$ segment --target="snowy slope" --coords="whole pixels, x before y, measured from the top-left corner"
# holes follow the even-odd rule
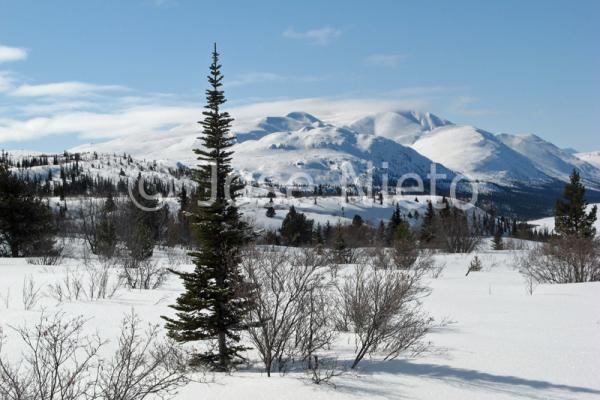
[[[464,174],[471,178],[503,184],[509,184],[513,182],[547,182],[550,178],[536,167],[528,158],[508,147],[493,134],[467,125],[450,125],[435,129],[414,143],[412,147],[420,153],[431,159],[444,165],[453,170]]]
[[[576,153],[575,156],[582,160],[583,160],[597,167],[598,168],[600,168],[600,151],[593,151],[595,152],[580,153]]]
[[[360,133],[382,136],[393,140],[404,145],[410,145],[423,136],[435,128],[453,124],[428,112],[404,111],[396,111],[394,112],[385,112],[365,117],[354,122],[350,126],[350,128]]]
[[[568,180],[569,176],[574,169],[578,170],[585,181],[594,183],[600,186],[600,169],[585,161],[570,154],[566,151],[559,148],[553,144],[533,134],[523,135],[500,134],[496,136],[505,144],[529,159],[532,160],[536,167],[548,175],[564,181]]]

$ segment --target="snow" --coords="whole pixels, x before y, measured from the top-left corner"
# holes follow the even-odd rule
[[[600,168],[600,151],[593,151],[595,152],[580,153],[576,153],[575,156],[593,165],[594,165],[598,168]]]
[[[471,178],[505,184],[515,181],[527,182],[548,180],[549,177],[537,169],[529,159],[505,145],[493,134],[469,125],[451,125],[435,129],[414,143],[412,147],[420,153],[433,160],[442,164],[455,171],[462,173]]]
[[[360,133],[382,136],[393,140],[404,145],[411,145],[418,139],[432,130],[438,127],[452,124],[451,122],[442,119],[428,112],[423,113],[414,111],[391,111],[376,114],[359,119],[351,124],[350,128]]]
[[[575,156],[547,141],[533,134],[523,135],[517,135],[501,134],[497,136],[502,142],[516,151],[532,160],[537,168],[548,175],[564,181],[568,181],[570,175],[574,169],[577,169],[585,182],[589,182],[598,187],[600,180],[600,168]]]
[[[554,217],[549,217],[545,218],[541,218],[536,220],[528,221],[528,223],[541,229],[546,229],[550,232],[553,232],[555,227],[555,221]],[[594,226],[600,235],[600,213],[597,215],[597,219]],[[598,204],[589,204],[585,211],[590,212],[594,205],[600,209],[600,203]]]
[[[377,355],[364,361],[357,370],[333,379],[335,386],[313,385],[303,374],[293,372],[283,376],[276,373],[269,379],[261,371],[259,363],[233,374],[216,374],[207,376],[209,383],[192,382],[175,397],[182,400],[203,398],[224,400],[245,398],[278,399],[446,399],[450,400],[491,399],[594,399],[600,396],[598,373],[600,369],[600,318],[597,305],[600,301],[600,283],[556,285],[539,285],[530,296],[521,276],[513,267],[514,261],[523,252],[481,250],[478,254],[484,265],[483,271],[465,275],[467,266],[474,255],[437,255],[436,260],[447,265],[438,279],[428,278],[433,293],[423,301],[425,309],[437,320],[452,321],[447,326],[435,330],[427,337],[434,345],[432,351],[418,358],[384,361]],[[21,303],[21,289],[24,279],[31,277],[40,288],[63,278],[65,267],[82,268],[80,259],[65,260],[64,266],[50,267],[28,265],[21,259],[0,259],[0,299],[9,299],[0,301],[0,323],[11,344],[3,349],[17,358],[20,350],[14,333],[7,326],[37,322],[43,308],[48,316],[59,310],[69,316],[82,315],[90,320],[86,326],[90,333],[97,331],[103,337],[111,340],[105,351],[113,351],[121,319],[133,310],[146,322],[162,324],[159,315],[172,315],[169,306],[183,289],[178,279],[172,275],[163,288],[156,290],[121,290],[115,298],[95,301],[73,301],[60,304],[48,297],[43,298],[32,310],[25,311]],[[353,344],[349,337],[341,335],[332,349],[342,364],[352,359]],[[155,257],[165,263],[165,255],[161,253]],[[249,352],[250,359],[257,360],[256,353]]]

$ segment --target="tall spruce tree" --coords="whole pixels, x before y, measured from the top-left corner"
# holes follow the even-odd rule
[[[555,230],[558,235],[563,236],[576,236],[586,238],[593,238],[597,232],[594,226],[597,216],[597,208],[595,205],[589,213],[586,210],[588,204],[585,198],[585,187],[581,182],[581,177],[575,169],[570,176],[570,182],[565,186],[564,193],[564,200],[558,199],[555,208]]]
[[[194,180],[198,183],[199,191],[202,202],[189,213],[199,248],[191,253],[196,268],[190,273],[172,271],[182,279],[186,290],[172,307],[177,311],[175,319],[164,317],[170,336],[180,342],[199,341],[216,341],[216,352],[210,349],[193,357],[193,364],[206,365],[218,371],[229,371],[238,364],[246,347],[240,344],[240,332],[248,328],[243,322],[251,304],[243,280],[239,266],[241,260],[240,249],[247,239],[247,226],[241,220],[234,202],[236,191],[244,187],[233,174],[231,163],[233,153],[230,149],[235,139],[230,130],[232,119],[228,113],[220,110],[226,99],[221,89],[223,77],[215,44],[208,79],[210,87],[206,92],[207,104],[203,113],[205,119],[200,122],[204,131],[200,138],[203,149],[193,149],[202,163],[194,172]]]

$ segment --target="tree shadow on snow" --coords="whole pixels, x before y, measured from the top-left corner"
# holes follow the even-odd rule
[[[535,399],[556,399],[571,398],[576,394],[600,395],[600,390],[591,388],[561,384],[540,380],[535,380],[506,375],[498,375],[475,370],[459,368],[443,365],[414,363],[404,360],[392,360],[388,361],[366,361],[361,365],[360,372],[367,375],[374,374],[388,374],[412,376],[429,379],[439,380],[447,384],[459,387],[467,386],[487,392],[494,392],[508,394],[517,397]],[[547,393],[553,391],[567,392],[567,394],[555,393]],[[400,395],[396,392],[393,397]]]

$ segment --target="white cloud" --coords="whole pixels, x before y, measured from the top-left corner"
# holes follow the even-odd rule
[[[25,48],[18,48],[5,46],[0,44],[0,63],[7,62],[23,60],[27,58],[28,52]]]
[[[293,28],[289,28],[283,32],[283,37],[291,39],[302,40],[308,41],[309,43],[323,46],[328,44],[335,39],[341,36],[342,31],[338,29],[330,27],[324,27],[322,28],[313,29],[305,31],[297,31]]]
[[[0,93],[8,91],[12,88],[13,80],[9,72],[5,71],[0,71]]]
[[[68,82],[62,82],[36,85],[23,84],[10,93],[15,96],[26,97],[32,97],[55,96],[68,97],[85,95],[97,92],[110,91],[119,91],[128,90],[125,87],[116,85],[98,85],[81,82],[72,81]]]
[[[369,65],[388,67],[396,67],[406,60],[406,55],[400,54],[372,54],[365,58],[365,63]]]

